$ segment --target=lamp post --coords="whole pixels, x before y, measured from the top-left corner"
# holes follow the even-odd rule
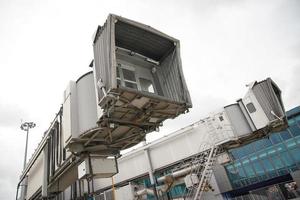
[[[22,123],[20,127],[22,131],[23,130],[26,131],[26,140],[25,151],[24,160],[24,164],[23,168],[25,171],[27,156],[28,141],[28,137],[29,131],[30,129],[35,127],[37,125],[33,122],[26,122]]]

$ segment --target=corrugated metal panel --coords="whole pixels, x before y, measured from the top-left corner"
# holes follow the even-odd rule
[[[191,106],[192,105],[190,97],[185,81],[182,71],[179,49],[178,47],[174,48],[172,52],[168,55],[158,68],[158,76],[160,79],[164,95],[168,98],[178,102],[186,103]]]
[[[161,59],[168,50],[174,46],[172,41],[169,40],[153,33],[142,29],[127,23],[121,22],[123,21],[119,21],[115,24],[116,28],[116,46],[124,48],[129,49],[137,53],[141,54],[157,61],[161,60]]]
[[[109,16],[106,22],[103,27],[99,30],[102,33],[97,33],[98,37],[98,38],[95,39],[94,48],[94,57],[95,67],[94,72],[95,70],[96,84],[101,79],[107,90],[111,88],[112,84],[112,58],[111,49],[112,49],[111,44],[111,38],[112,40],[111,31],[111,16]],[[98,100],[100,100],[103,96],[102,90],[98,90]]]
[[[281,96],[281,92],[277,85],[269,78],[265,80],[254,85],[252,89],[255,96],[260,104],[266,115],[270,121],[277,119],[277,117],[272,114],[271,113],[272,110],[278,117],[282,117],[285,115],[285,111],[282,103]]]

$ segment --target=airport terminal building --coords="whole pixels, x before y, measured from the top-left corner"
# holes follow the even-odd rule
[[[273,133],[267,137],[238,148],[230,150],[231,161],[225,165],[215,164],[214,173],[211,179],[211,187],[204,193],[204,199],[238,199],[242,200],[253,199],[291,199],[300,197],[300,193],[297,188],[300,184],[300,107],[295,107],[287,112],[289,128],[283,131]],[[191,125],[153,142],[145,145],[124,155],[118,159],[119,173],[115,175],[112,183],[112,179],[95,179],[93,185],[93,189],[97,199],[111,199],[113,191],[117,200],[120,195],[124,199],[133,199],[130,193],[132,189],[132,185],[142,185],[146,188],[160,187],[159,179],[160,180],[177,171],[184,171],[187,162],[194,158],[194,155],[201,153],[207,148],[204,141],[209,139],[203,134],[199,133],[201,124],[197,123]],[[183,199],[188,191],[183,177],[176,180],[163,196],[163,199]],[[155,199],[153,194],[146,192],[142,199]],[[153,172],[151,177],[149,171]],[[198,144],[201,139],[201,145]],[[137,190],[140,188],[133,188]]]

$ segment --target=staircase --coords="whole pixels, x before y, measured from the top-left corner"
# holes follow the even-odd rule
[[[205,156],[201,159],[198,159],[198,162],[194,162],[197,167],[193,170],[192,169],[191,174],[195,174],[197,175],[199,179],[198,183],[194,184],[194,186],[189,189],[187,195],[185,196],[185,200],[197,200],[201,199],[203,192],[208,190],[210,181],[213,171],[213,167],[216,160],[216,156],[218,152],[219,147],[213,145],[206,153],[201,155]]]

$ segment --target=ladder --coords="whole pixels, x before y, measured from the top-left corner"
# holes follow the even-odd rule
[[[204,158],[204,162],[205,162],[203,165],[199,164],[198,167],[191,171],[191,174],[197,174],[197,175],[199,178],[200,179],[198,183],[193,186],[188,192],[185,198],[185,200],[199,200],[203,194],[203,193],[210,181],[213,171],[214,164],[216,160],[216,156],[218,152],[218,146],[214,145],[213,145],[207,153],[206,156],[206,158]],[[203,162],[203,159],[199,159],[199,162]]]

